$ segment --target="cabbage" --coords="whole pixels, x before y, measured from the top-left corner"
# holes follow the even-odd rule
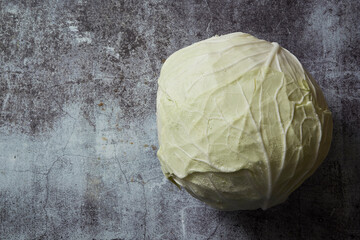
[[[218,209],[225,210],[265,209],[281,203],[315,171],[327,155],[331,143],[332,129],[332,117],[320,88],[294,55],[277,44],[258,39],[246,33],[234,33],[226,35],[213,37],[184,48],[171,55],[163,65],[158,82],[157,105],[157,117],[159,144],[158,156],[164,175],[174,183],[185,188],[191,195]]]

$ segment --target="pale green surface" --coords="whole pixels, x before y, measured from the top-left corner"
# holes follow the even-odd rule
[[[214,37],[182,49],[170,56],[164,64],[160,74],[157,102],[158,131],[160,146],[158,153],[164,175],[182,186],[194,196],[216,208],[227,210],[267,208],[283,202],[305,179],[309,177],[324,159],[330,147],[332,128],[332,118],[320,89],[295,57],[276,43],[271,43],[243,33],[235,33],[218,37]]]

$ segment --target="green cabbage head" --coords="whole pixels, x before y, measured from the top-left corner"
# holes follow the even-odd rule
[[[193,196],[218,209],[225,210],[265,209],[281,203],[313,173],[325,158],[330,148],[332,133],[332,117],[320,88],[294,55],[277,44],[258,39],[246,33],[234,33],[226,35],[213,37],[184,48],[171,55],[163,65],[158,82],[157,105],[158,136],[160,145],[158,155],[164,175],[175,184],[184,188]]]

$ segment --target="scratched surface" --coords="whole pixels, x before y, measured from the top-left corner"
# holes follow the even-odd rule
[[[106,1],[72,1],[1,0],[0,6],[0,239],[360,239],[360,134],[359,130],[360,94],[360,1],[211,1]],[[297,56],[322,87],[334,116],[334,138],[330,153],[320,169],[281,205],[267,210],[224,212],[214,210],[179,190],[163,177],[156,155],[157,143],[155,104],[158,74],[164,59],[177,49],[214,35],[229,33],[235,31],[248,32],[260,38],[278,42]]]

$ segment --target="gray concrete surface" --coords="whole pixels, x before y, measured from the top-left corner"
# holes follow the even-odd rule
[[[0,0],[0,230],[0,239],[360,239],[360,135],[359,130],[360,94],[360,24],[360,1],[244,1],[155,1],[82,1]],[[163,177],[156,155],[157,141],[155,103],[158,76],[163,60],[177,49],[214,35],[234,32],[243,31],[271,41],[276,41],[295,54],[319,83],[323,90],[334,116],[334,138],[329,156],[317,172],[283,204],[268,210],[222,212],[210,208],[174,186]]]

